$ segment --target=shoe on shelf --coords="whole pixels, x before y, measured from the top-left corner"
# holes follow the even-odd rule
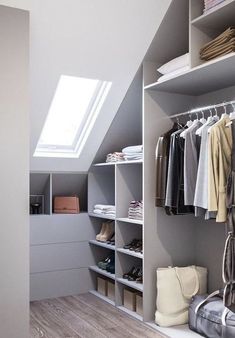
[[[113,234],[113,236],[106,242],[108,243],[106,244],[115,245],[115,234]]]
[[[112,262],[114,262],[114,258],[115,258],[114,254],[113,254],[109,256],[102,261],[98,262],[98,264],[97,264],[100,269],[105,270],[106,270],[107,265]]]
[[[128,279],[128,281],[130,277],[131,279],[133,275],[134,277],[134,275],[137,271],[138,268],[134,266],[133,266],[130,271],[124,274],[123,277],[124,279]]]
[[[107,264],[106,271],[112,274],[115,274],[115,262],[113,261],[112,263],[112,260],[108,265]]]
[[[134,246],[130,247],[129,251],[130,250],[131,251],[135,251],[139,248],[142,247],[142,240],[138,240],[135,244]]]
[[[99,234],[96,235],[96,240],[99,241],[100,240],[100,236],[102,236],[105,232],[106,227],[106,223],[102,223],[101,229]]]
[[[138,283],[143,283],[143,274],[142,267],[139,267],[133,276],[133,281],[137,282]]]
[[[124,245],[123,249],[124,248],[125,249],[129,249],[135,246],[139,241],[139,239],[134,239],[128,244]]]
[[[114,235],[114,223],[113,221],[111,222],[107,222],[106,225],[104,233],[99,236],[99,241],[106,242]]]

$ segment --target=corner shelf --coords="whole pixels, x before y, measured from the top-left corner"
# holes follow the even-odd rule
[[[115,302],[107,297],[108,296],[105,296],[99,293],[99,292],[95,290],[91,290],[88,292],[94,295],[108,303],[114,306],[115,304]]]
[[[105,270],[100,269],[98,266],[90,266],[89,268],[90,270],[102,275],[113,280],[115,280],[115,274],[112,274],[108,272]]]
[[[117,248],[117,252],[131,256],[136,257],[140,259],[143,259],[143,254],[139,253],[138,253],[134,251],[128,250],[130,249],[119,248],[118,250]]]
[[[116,220],[121,222],[130,223],[142,225],[143,224],[143,220],[131,219],[127,217],[125,218],[116,218]]]
[[[191,21],[191,25],[192,24],[198,27],[204,27],[213,28],[217,30],[223,30],[230,26],[234,25],[235,0],[228,0],[224,2],[220,4],[219,4],[207,12],[196,18]]]
[[[116,251],[115,250],[115,245],[111,245],[104,242],[100,242],[96,240],[90,240],[89,242],[90,244],[106,248],[107,249]]]
[[[131,288],[132,288],[141,292],[143,292],[143,284],[135,282],[136,281],[129,281],[123,278],[117,278],[116,281]]]
[[[201,95],[210,92],[218,90],[224,88],[229,87],[234,85],[235,71],[235,52],[223,56],[204,63],[180,75],[171,78],[161,82],[156,82],[148,85],[143,88],[146,90],[153,90],[157,91],[190,95]]]

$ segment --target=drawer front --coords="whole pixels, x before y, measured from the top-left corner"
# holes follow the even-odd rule
[[[87,267],[93,263],[92,254],[88,242],[79,242],[77,243],[65,243],[59,244],[39,245],[30,247],[30,273],[35,273],[69,269],[74,269]]]

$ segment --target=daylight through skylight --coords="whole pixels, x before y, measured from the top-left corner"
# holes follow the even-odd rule
[[[47,118],[45,123],[35,151],[34,156],[47,157],[79,157],[80,154],[109,91],[111,87],[111,82],[102,81],[91,79],[61,75],[55,95],[51,104]]]

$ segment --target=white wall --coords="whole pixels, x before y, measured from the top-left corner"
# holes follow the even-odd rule
[[[87,171],[96,154],[111,123],[137,71],[167,9],[172,0],[98,0],[33,0],[31,14],[31,145],[31,170],[52,171]],[[95,78],[112,81],[113,85],[89,139],[79,159],[60,159],[36,158],[32,157],[60,76],[62,74]]]
[[[29,329],[28,325],[29,317],[29,243],[28,206],[29,152],[28,93],[28,16],[27,12],[6,7],[0,5],[0,44],[1,48],[0,59],[0,153],[1,160],[0,173],[0,213],[1,217],[0,224],[0,338],[27,338]]]

